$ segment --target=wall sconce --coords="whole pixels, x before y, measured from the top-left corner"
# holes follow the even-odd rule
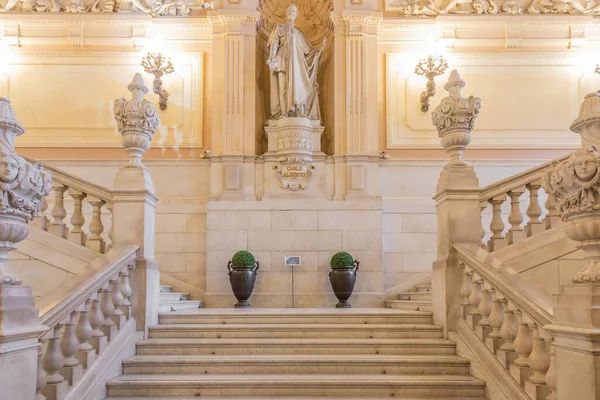
[[[162,76],[175,72],[175,70],[170,58],[167,58],[163,53],[149,53],[142,59],[142,66],[147,73],[154,75],[153,88],[153,92],[159,96],[159,108],[164,111],[167,107],[167,100],[170,94],[166,90],[162,88]]]
[[[594,72],[598,74],[600,74],[600,64],[598,64],[597,63],[596,68]]]
[[[425,59],[421,59],[414,70],[417,75],[425,76],[428,80],[426,86],[426,90],[422,92],[420,97],[421,105],[421,112],[428,112],[429,108],[429,98],[435,95],[435,77],[443,75],[444,71],[448,68],[448,64],[442,56],[436,57],[430,55]]]
[[[214,5],[212,1],[208,2],[205,2],[201,4],[201,8],[204,10],[209,8],[214,9]]]

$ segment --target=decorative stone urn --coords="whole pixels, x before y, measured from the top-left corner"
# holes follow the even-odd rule
[[[16,120],[14,112],[8,99],[0,97],[0,285],[22,285],[22,279],[16,275],[9,272],[7,267],[8,253],[16,248],[15,244],[25,239],[28,234],[27,222],[35,218],[41,210],[44,197],[51,191],[52,185],[51,174],[39,164],[31,164],[17,154],[14,148],[15,139],[24,133],[24,127]]]
[[[445,166],[464,166],[468,165],[462,159],[462,155],[471,140],[470,134],[481,107],[481,99],[470,95],[468,98],[463,98],[460,91],[465,86],[465,82],[461,79],[457,70],[453,70],[450,75],[449,81],[445,84],[444,89],[449,92],[449,96],[442,99],[440,103],[434,110],[432,114],[432,122],[436,126],[442,145],[450,157],[450,162]]]
[[[566,234],[570,238],[578,242],[578,247],[585,252],[585,257],[588,261],[586,268],[572,277],[573,283],[600,282],[600,155],[596,146],[600,143],[600,100],[598,92],[586,96],[580,110],[580,114],[570,127],[572,131],[581,135],[582,141],[582,147],[569,158],[549,169],[543,176],[543,186],[545,191],[556,200],[556,208],[565,223]]]
[[[148,90],[140,73],[136,73],[132,81],[128,86],[128,90],[132,93],[132,97],[129,101],[123,98],[114,101],[114,110],[115,118],[118,124],[118,129],[122,136],[122,143],[129,155],[129,162],[124,166],[131,168],[145,168],[142,162],[142,158],[146,151],[149,149],[156,130],[160,122],[156,109],[153,103],[143,98]]]

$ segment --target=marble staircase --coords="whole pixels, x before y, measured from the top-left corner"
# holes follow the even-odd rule
[[[386,307],[400,310],[419,311],[432,311],[432,301],[431,284],[424,284],[422,285],[418,285],[409,290],[398,294],[398,299],[386,300]]]
[[[342,398],[369,399],[392,397],[403,399],[440,399],[484,400],[485,383],[469,375],[469,361],[456,355],[455,343],[442,338],[442,327],[433,324],[431,312],[384,309],[351,309],[347,310],[325,309],[208,309],[204,308],[160,314],[158,325],[150,327],[149,338],[138,342],[136,355],[123,361],[123,374],[108,382],[108,400],[190,398],[283,399],[304,398],[313,400]]]
[[[173,292],[173,287],[166,285],[160,285],[159,306],[159,312],[165,313],[166,312],[194,309],[202,308],[204,303],[200,300],[189,300],[190,294],[188,293],[183,293]]]

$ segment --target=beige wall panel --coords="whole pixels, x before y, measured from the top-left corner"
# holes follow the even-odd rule
[[[578,147],[579,137],[569,131],[569,127],[575,117],[585,94],[594,92],[600,83],[600,77],[590,72],[585,75],[575,59],[563,54],[506,54],[464,55],[452,54],[447,56],[450,67],[444,75],[436,80],[436,94],[430,101],[430,113],[420,112],[420,94],[425,88],[426,79],[413,73],[418,58],[416,55],[387,53],[386,84],[387,142],[388,148],[439,148],[439,140],[431,121],[431,112],[448,92],[442,90],[451,69],[458,69],[466,84],[462,95],[474,95],[482,99],[482,108],[473,130],[471,148],[541,148],[545,149]]]
[[[2,94],[10,98],[16,113],[28,133],[19,139],[19,146],[42,147],[73,147],[90,146],[121,147],[120,139],[113,113],[113,100],[122,97],[130,98],[127,86],[136,72],[142,72],[140,65],[141,55],[137,53],[126,54],[110,53],[88,53],[84,56],[74,53],[25,53],[15,56],[6,70],[1,88]],[[167,110],[159,112],[161,122],[153,142],[153,147],[184,148],[202,147],[202,53],[183,53],[173,60],[176,71],[163,78],[163,86],[170,94]],[[150,91],[146,98],[158,105],[158,98],[152,91],[153,76],[143,73],[144,78]]]

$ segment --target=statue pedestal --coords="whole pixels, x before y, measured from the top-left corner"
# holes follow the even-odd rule
[[[325,154],[321,152],[321,137],[324,130],[319,121],[306,118],[292,117],[273,120],[269,120],[269,124],[265,128],[268,144],[268,151],[263,155],[264,165],[264,190],[263,199],[295,198],[319,198],[326,199],[326,177]]]

